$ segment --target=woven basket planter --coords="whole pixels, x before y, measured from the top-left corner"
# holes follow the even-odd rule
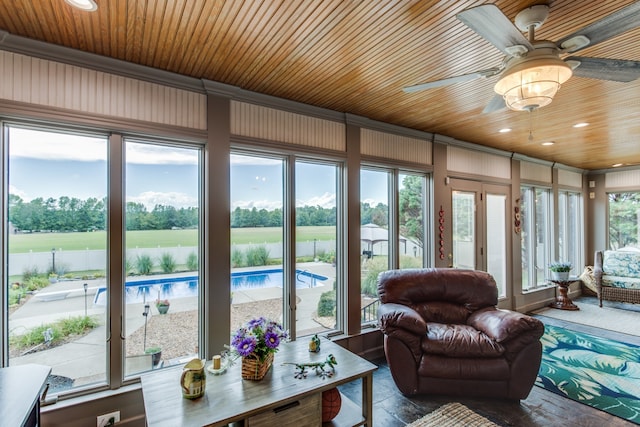
[[[268,353],[264,361],[260,362],[259,358],[253,355],[248,356],[242,358],[242,378],[249,380],[262,380],[272,365],[274,357],[274,353]]]

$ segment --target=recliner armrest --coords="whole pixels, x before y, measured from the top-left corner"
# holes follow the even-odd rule
[[[467,320],[467,324],[481,331],[499,343],[503,343],[519,337],[523,335],[529,335],[529,339],[538,339],[544,334],[544,325],[540,320],[518,312],[498,309],[494,307],[490,307],[477,311],[471,314]]]
[[[380,304],[378,311],[378,317],[380,329],[385,333],[389,333],[396,329],[403,329],[416,335],[423,336],[427,333],[427,324],[420,314],[408,306],[402,304],[390,303]]]

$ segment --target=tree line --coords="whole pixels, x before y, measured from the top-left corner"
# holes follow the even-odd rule
[[[9,220],[16,229],[25,232],[80,232],[106,230],[106,199],[89,198],[85,200],[63,196],[59,198],[37,198],[27,202],[17,195],[9,194]],[[150,212],[143,203],[126,202],[126,230],[160,230],[197,228],[199,221],[199,211],[197,207],[178,208],[158,203]],[[408,175],[403,182],[404,186],[399,195],[400,213],[400,231],[405,237],[409,237],[421,243],[423,239],[422,226],[422,185],[423,179]],[[231,228],[282,227],[284,217],[281,207],[272,210],[238,207],[231,212]],[[296,208],[296,226],[334,226],[337,222],[337,208],[324,208],[320,206],[304,206]],[[361,224],[372,223],[384,228],[388,227],[388,206],[382,202],[374,206],[367,203],[361,203]]]

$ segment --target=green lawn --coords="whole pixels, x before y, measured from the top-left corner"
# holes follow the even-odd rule
[[[102,231],[95,232],[51,233],[15,234],[9,235],[9,253],[48,252],[53,248],[65,250],[98,250],[106,248],[106,232]],[[126,233],[126,248],[172,247],[183,246],[197,246],[197,230],[159,230],[157,231],[130,231]],[[232,244],[249,244],[273,243],[282,241],[282,229],[277,227],[268,227],[264,228],[254,228],[232,229],[231,234]],[[330,240],[335,239],[335,227],[308,226],[310,227],[297,227],[297,241]]]

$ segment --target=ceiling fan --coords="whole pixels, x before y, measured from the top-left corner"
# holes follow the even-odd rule
[[[516,15],[514,25],[495,4],[482,5],[465,10],[458,14],[457,18],[504,53],[506,56],[500,66],[406,87],[402,91],[409,93],[467,81],[482,77],[501,75],[494,88],[497,94],[484,109],[484,113],[492,112],[506,107],[518,111],[532,111],[550,103],[561,85],[573,75],[582,77],[623,82],[630,82],[640,77],[640,61],[572,56],[568,55],[602,42],[640,25],[640,2],[635,2],[555,42],[544,40],[535,40],[535,30],[543,24],[549,14],[549,5],[540,4],[524,9]]]

